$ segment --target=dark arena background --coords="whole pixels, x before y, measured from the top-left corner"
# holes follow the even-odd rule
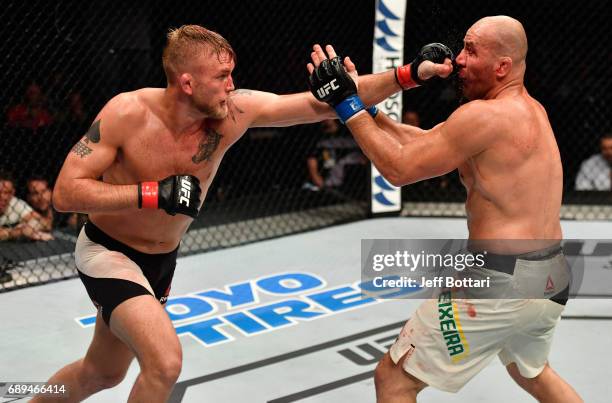
[[[307,91],[306,68],[312,43],[332,43],[341,54],[351,56],[361,74],[371,72],[375,5],[373,1],[260,1],[229,3],[224,1],[134,2],[95,1],[91,2],[43,1],[8,2],[2,9],[1,74],[0,102],[3,112],[0,139],[2,172],[12,174],[17,197],[27,200],[27,179],[42,177],[52,186],[67,153],[85,132],[102,106],[116,94],[140,88],[166,86],[160,58],[167,29],[194,22],[225,35],[239,56],[234,75],[237,87],[280,93]],[[568,217],[609,218],[610,191],[575,191],[575,180],[582,161],[598,152],[600,137],[611,131],[609,64],[612,56],[604,38],[611,38],[604,0],[562,3],[546,0],[535,3],[528,1],[407,1],[404,60],[407,64],[423,44],[436,41],[447,43],[458,54],[464,33],[475,20],[486,15],[506,14],[522,20],[529,38],[526,87],[547,109],[560,148],[564,169],[564,213]],[[366,218],[368,214],[368,174],[365,166],[349,166],[343,186],[316,192],[303,186],[309,181],[306,159],[321,133],[317,124],[284,128],[252,129],[226,154],[200,215],[181,245],[181,254],[205,251]],[[0,290],[74,276],[71,254],[77,229],[62,219],[53,227],[53,241],[8,240],[0,243],[2,266],[15,279],[0,283]],[[429,180],[403,189],[404,215],[462,215],[465,194],[455,172],[445,177]],[[452,83],[429,90],[420,89],[404,92],[404,109],[419,113],[422,127],[428,128],[445,119],[460,104]],[[15,121],[15,106],[28,104],[28,87],[44,116],[29,122]]]
[[[374,0],[134,1],[8,1],[0,9],[0,185],[5,199],[10,198],[7,182],[11,181],[15,196],[31,205],[49,197],[65,157],[90,126],[99,110],[116,94],[146,87],[166,87],[161,57],[168,30],[186,24],[199,24],[228,38],[238,57],[233,75],[236,87],[285,94],[308,90],[306,65],[313,43],[332,44],[340,55],[350,55],[360,74],[372,73],[376,4]],[[461,51],[464,32],[477,20],[488,15],[509,15],[523,22],[529,41],[525,87],[545,106],[561,152],[564,185],[561,218],[573,226],[574,220],[600,226],[595,233],[569,231],[577,237],[596,238],[612,233],[612,193],[609,185],[578,186],[583,162],[600,152],[604,140],[612,141],[611,32],[609,1],[505,0],[407,0],[404,39],[404,63],[409,63],[423,44],[435,42],[447,43],[457,55]],[[264,255],[281,253],[274,243],[336,228],[375,222],[371,209],[370,163],[366,161],[345,166],[341,183],[317,187],[309,173],[310,159],[324,166],[331,156],[317,153],[325,136],[319,123],[282,128],[251,128],[225,155],[201,211],[180,244],[180,256],[186,260],[198,258],[215,262],[220,272],[238,248],[266,245]],[[10,235],[16,226],[3,225],[0,243],[0,295],[11,301],[23,292],[42,293],[49,287],[68,287],[86,303],[86,294],[78,280],[74,260],[75,241],[87,216],[53,212],[53,221],[47,229],[20,227],[18,235]],[[447,175],[401,188],[401,210],[395,220],[413,220],[423,229],[431,219],[464,225],[466,193],[456,171]],[[446,119],[461,103],[453,79],[428,87],[402,92],[402,112],[415,112],[421,128],[430,128]],[[355,330],[354,337],[332,333],[337,343],[320,340],[322,350],[365,338],[382,337],[389,342],[411,310],[399,309],[395,327],[377,322],[379,333]],[[180,384],[172,401],[189,398],[188,387],[221,379],[223,366],[205,371],[211,376]],[[317,393],[284,391],[278,402],[295,401]],[[1,357],[12,345],[0,343],[0,368],[11,368]],[[364,373],[326,390],[371,378]],[[49,190],[36,192],[31,180],[46,182]],[[0,301],[4,317],[13,317],[9,302]],[[315,248],[303,243],[304,255],[319,255]],[[105,401],[123,401],[128,394],[129,384],[120,395]],[[239,374],[246,370],[238,360],[230,373]],[[266,272],[246,271],[250,279],[262,278]],[[49,369],[30,381],[43,381],[53,372]],[[256,254],[240,261],[247,266],[262,256]],[[265,350],[279,362],[290,358]],[[11,372],[0,370],[0,383],[6,381]],[[334,399],[308,400],[346,402],[340,393]],[[219,396],[211,401],[244,401]],[[268,379],[265,390],[274,390],[274,382]],[[58,298],[69,301],[72,295],[58,294]],[[232,275],[223,284],[242,279]],[[337,238],[323,236],[332,246]],[[378,236],[399,237],[383,231]],[[358,239],[352,247],[358,256]],[[597,396],[606,396],[603,385]],[[451,401],[499,401],[467,399]],[[372,394],[372,380],[366,385]],[[214,254],[227,253],[223,259]]]

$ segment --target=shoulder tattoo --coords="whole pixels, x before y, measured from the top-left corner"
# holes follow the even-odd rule
[[[94,143],[98,143],[99,142],[101,137],[100,130],[100,120],[98,120],[94,122],[85,135],[86,139]]]
[[[93,151],[88,145],[90,142],[95,144],[99,142],[101,138],[100,129],[100,120],[96,120],[92,125],[82,139],[77,143],[73,147],[71,151],[79,156],[83,158],[92,153]]]
[[[243,114],[245,111],[236,105],[233,101],[231,97],[227,99],[228,107],[228,114],[231,119],[235,122],[237,122],[236,114]]]
[[[236,96],[241,95],[251,96],[253,93],[253,91],[248,89],[238,89],[232,92],[232,96]]]
[[[228,114],[231,119],[235,122],[237,121],[236,115],[245,113],[245,111],[236,105],[232,98],[239,96],[253,96],[253,91],[246,89],[237,89],[231,93],[228,99]]]

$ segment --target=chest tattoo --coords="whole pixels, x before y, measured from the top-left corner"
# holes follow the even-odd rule
[[[205,133],[198,146],[198,151],[192,158],[193,163],[197,164],[203,161],[211,161],[212,156],[218,147],[221,139],[224,136],[212,128],[206,128]]]

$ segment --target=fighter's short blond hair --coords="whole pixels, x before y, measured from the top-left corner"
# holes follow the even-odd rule
[[[215,32],[198,25],[184,25],[179,28],[171,29],[167,35],[167,42],[163,52],[162,59],[163,67],[169,84],[174,81],[174,77],[184,69],[190,61],[191,61],[203,51],[207,51],[220,57],[226,53],[231,59],[235,59],[235,53],[228,41],[219,34]]]

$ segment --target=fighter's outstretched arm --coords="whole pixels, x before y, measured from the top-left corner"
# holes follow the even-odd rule
[[[334,110],[327,105],[318,102],[310,92],[285,95],[278,95],[265,92],[246,90],[237,90],[231,98],[235,105],[238,113],[244,113],[249,127],[278,127],[317,122],[322,120],[336,117]],[[416,86],[416,82],[407,80],[404,83],[410,82],[409,86],[400,86],[394,70],[357,77],[356,68],[349,58],[345,58],[345,65],[348,72],[358,82],[359,94],[366,105],[370,106],[381,102],[396,92]],[[419,68],[418,75],[427,78],[435,75],[448,76],[452,71],[452,66],[449,60],[443,64],[427,63]],[[315,45],[311,54],[312,62],[309,66],[310,73],[316,67],[327,57],[319,45]],[[331,45],[326,45],[326,50],[330,58],[337,56]],[[409,64],[402,69],[409,75]],[[400,73],[399,82],[404,82]]]
[[[456,110],[447,121],[429,130],[425,130],[393,122],[385,116],[378,116],[374,119],[363,110],[347,121],[347,126],[364,152],[386,179],[396,186],[401,186],[445,174],[457,168],[469,158],[487,149],[494,139],[494,131],[490,127],[495,111],[483,101],[473,101]],[[378,126],[377,122],[386,118],[384,129]]]
[[[317,101],[310,92],[282,95],[259,91],[242,89],[234,92],[230,98],[234,109],[241,120],[245,120],[247,127],[280,127],[317,122],[326,119],[336,119],[335,111],[327,105]]]

